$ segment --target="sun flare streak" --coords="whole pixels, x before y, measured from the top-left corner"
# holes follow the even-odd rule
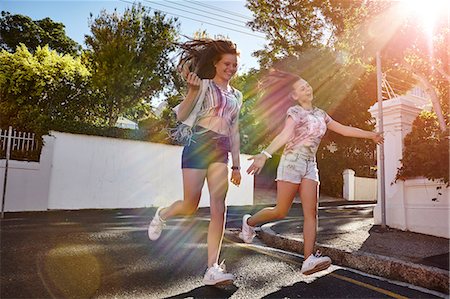
[[[431,35],[434,29],[435,29],[436,21],[440,15],[445,14],[448,16],[450,11],[450,1],[446,0],[401,0],[401,11],[412,17],[416,20],[420,22],[424,29],[427,34]]]

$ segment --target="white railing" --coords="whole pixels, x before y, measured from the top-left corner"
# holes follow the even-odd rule
[[[4,152],[7,148],[8,143],[10,139],[11,145],[10,151],[31,151],[37,149],[37,144],[35,141],[35,134],[27,132],[19,132],[9,127],[9,130],[4,129],[0,129],[0,147]]]

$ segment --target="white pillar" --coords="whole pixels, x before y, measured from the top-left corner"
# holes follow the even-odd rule
[[[355,180],[355,171],[351,169],[345,169],[343,172],[343,198],[347,200],[354,200]]]
[[[412,129],[412,123],[422,109],[424,103],[423,99],[412,95],[407,95],[383,101],[383,112],[385,147],[385,178],[386,224],[391,227],[405,230],[407,227],[407,220],[406,215],[404,194],[405,196],[404,182],[400,180],[395,183],[395,179],[398,169],[401,165],[400,160],[402,156],[404,146],[403,141],[405,137]],[[377,204],[374,210],[374,218],[375,224],[381,224],[381,205],[380,201],[381,193],[381,188],[378,186]],[[376,103],[369,110],[373,117],[378,120],[378,108]],[[378,172],[379,170],[379,154],[378,156]],[[377,173],[377,177],[380,178],[380,173]]]

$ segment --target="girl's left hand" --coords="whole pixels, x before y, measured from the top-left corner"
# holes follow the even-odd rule
[[[383,133],[381,132],[374,132],[375,134],[371,139],[377,144],[382,144],[384,141]]]
[[[230,182],[231,181],[234,185],[239,186],[241,181],[241,177],[240,170],[234,169],[236,170],[232,170]]]

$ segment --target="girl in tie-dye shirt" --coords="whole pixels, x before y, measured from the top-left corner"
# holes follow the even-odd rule
[[[302,266],[301,273],[308,275],[328,268],[331,263],[331,259],[318,253],[313,254],[317,228],[317,209],[319,177],[316,161],[316,153],[320,142],[327,129],[331,130],[346,136],[372,139],[376,143],[383,142],[382,134],[343,125],[333,120],[325,111],[313,106],[313,90],[307,81],[293,74],[278,71],[274,71],[268,75],[267,82],[271,83],[270,91],[263,96],[261,103],[265,108],[261,110],[270,111],[267,116],[276,114],[285,103],[292,100],[296,105],[289,108],[285,116],[283,129],[273,140],[268,147],[259,154],[252,157],[254,161],[246,172],[250,174],[256,174],[260,172],[266,161],[276,151],[283,146],[285,146],[277,171],[277,203],[275,207],[262,209],[253,216],[248,214],[243,217],[242,231],[239,236],[246,242],[250,243],[255,235],[254,226],[276,219],[284,218],[288,213],[295,196],[298,192],[301,199],[304,218],[303,232],[304,240],[304,254],[305,260]],[[269,124],[274,128],[280,127],[275,118]]]

